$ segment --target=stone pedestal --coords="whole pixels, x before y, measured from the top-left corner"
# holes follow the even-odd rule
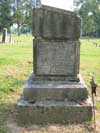
[[[74,102],[70,101],[59,101],[51,100],[53,101],[48,100],[50,101],[43,101],[37,102],[33,104],[26,103],[22,101],[20,101],[19,107],[20,105],[24,105],[23,107],[19,108],[16,114],[16,119],[18,124],[20,125],[24,125],[41,124],[48,124],[50,123],[55,124],[53,123],[60,124],[64,124],[81,123],[87,121],[91,121],[92,115],[92,110],[91,112],[92,106],[91,108],[91,103],[87,101],[83,103]]]
[[[33,102],[34,103],[38,101],[44,101],[48,100],[63,101],[65,100],[70,101],[85,101],[88,97],[87,87],[86,86],[83,81],[81,77],[79,77],[79,81],[78,82],[74,81],[75,82],[67,81],[47,81],[43,80],[42,82],[42,80],[38,81],[40,80],[35,80],[34,75],[33,73],[32,73],[29,78],[24,87],[24,93],[23,91],[24,100],[29,102],[29,103]]]
[[[72,12],[67,11],[54,8],[46,6],[41,7],[33,10],[33,34],[35,38],[33,42],[33,72],[30,76],[25,85],[23,94],[21,99],[18,103],[18,105],[23,107],[19,111],[19,115],[17,116],[21,122],[26,123],[32,123],[36,124],[47,123],[68,123],[69,121],[74,122],[79,122],[91,120],[92,116],[92,105],[88,101],[88,94],[86,85],[82,79],[79,75],[80,53],[80,44],[79,39],[81,22],[79,18]]]

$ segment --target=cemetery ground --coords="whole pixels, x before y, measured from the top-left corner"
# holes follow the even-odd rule
[[[90,79],[93,74],[98,85],[97,90],[97,97],[95,97],[96,115],[96,131],[93,130],[93,122],[86,122],[82,124],[72,124],[70,123],[66,125],[49,125],[51,124],[45,125],[41,125],[25,126],[21,126],[19,127],[16,123],[16,119],[14,119],[14,115],[16,115],[17,106],[17,102],[23,90],[23,86],[28,77],[32,70],[32,41],[32,36],[28,35],[22,35],[18,37],[17,36],[13,36],[13,40],[12,44],[8,43],[6,45],[1,43],[0,44],[0,133],[73,133],[71,132],[77,133],[100,132],[100,39],[81,39],[81,49],[80,72],[82,75],[88,87],[89,93],[90,97],[91,96],[90,85]],[[9,40],[9,35],[8,37],[8,42]]]

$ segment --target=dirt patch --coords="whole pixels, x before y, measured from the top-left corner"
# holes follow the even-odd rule
[[[77,133],[90,133],[88,132],[95,133],[93,132],[99,133],[99,131],[94,131],[93,127],[91,125],[85,124],[71,125],[44,125],[46,126],[38,125],[34,125],[30,127],[19,127],[14,123],[11,124],[11,123],[7,125],[8,127],[8,133],[74,133],[72,132]]]

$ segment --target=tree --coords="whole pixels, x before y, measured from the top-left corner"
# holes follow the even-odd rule
[[[39,5],[40,1],[41,0],[0,0],[0,30],[1,32],[2,28],[5,28],[3,27],[10,29],[10,27],[13,23],[17,23],[18,27],[18,34],[20,34],[20,26],[24,24],[28,24],[31,28],[32,26],[32,9],[36,3],[36,5]]]
[[[13,13],[13,22],[17,23],[18,27],[18,35],[20,35],[20,28],[21,24],[25,23],[24,22],[24,19],[23,8],[25,0],[15,0],[15,2],[13,4],[13,10],[14,8]]]
[[[99,33],[98,34],[98,37],[100,37],[100,0],[74,0],[75,10],[75,12],[79,14],[82,19],[82,24],[83,34],[89,34],[95,32]]]
[[[41,0],[32,0],[33,9],[34,8],[42,6],[41,5]]]
[[[32,28],[32,0],[29,0],[25,2],[24,9],[24,16],[25,18],[24,23],[27,24]]]
[[[32,0],[26,0],[28,1],[24,0],[15,0],[15,4],[13,4],[13,8],[14,16],[13,14],[14,22],[16,22],[18,26],[18,35],[20,35],[20,26],[24,24],[28,24],[28,25],[32,26]]]
[[[10,0],[0,0],[0,31],[4,28],[10,29],[9,28],[12,24],[12,16],[11,12],[10,8],[11,10],[11,5]]]

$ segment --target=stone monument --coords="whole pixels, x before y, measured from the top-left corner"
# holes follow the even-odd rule
[[[81,25],[81,20],[72,12],[68,11],[47,6],[42,5],[40,8],[33,9],[33,36],[35,37],[33,41],[33,71],[25,85],[23,94],[21,99],[18,103],[18,105],[23,107],[19,109],[19,116],[18,114],[19,119],[23,120],[23,124],[30,123],[40,124],[43,123],[59,123],[78,122],[87,121],[91,120],[92,116],[92,108],[91,104],[88,100],[88,95],[87,88],[84,82],[79,74],[80,56],[80,43],[79,41]]]

